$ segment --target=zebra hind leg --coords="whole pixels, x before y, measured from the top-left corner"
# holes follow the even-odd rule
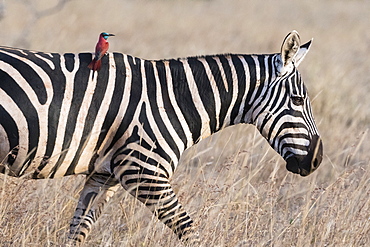
[[[105,205],[114,194],[120,186],[117,180],[105,174],[93,174],[88,177],[86,181],[83,189],[81,192],[78,204],[75,211],[70,227],[69,240],[69,244],[74,246],[82,244],[84,242],[90,231],[92,226],[96,221],[101,214]]]
[[[113,170],[116,176],[116,177],[127,191],[148,207],[157,218],[174,231],[174,232],[183,243],[188,246],[199,246],[199,234],[195,231],[192,220],[180,203],[169,182],[168,178],[158,175],[157,176],[158,179],[152,179],[155,177],[153,172],[145,168],[137,170],[139,166],[132,161],[128,166],[121,165]]]
[[[163,201],[160,197],[157,202],[147,203],[148,199],[146,199],[143,201],[145,205],[151,209],[152,211],[158,218],[160,220],[170,228],[186,246],[199,246],[199,236],[198,232],[194,229],[194,225],[193,221],[185,210],[179,202],[176,195],[171,188],[170,190],[163,193]]]

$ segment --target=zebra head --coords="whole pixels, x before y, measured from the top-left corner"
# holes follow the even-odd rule
[[[265,85],[259,103],[257,101],[253,111],[253,120],[260,132],[268,141],[272,148],[278,152],[285,160],[287,170],[305,177],[318,168],[322,160],[323,150],[322,142],[317,129],[312,113],[309,97],[305,86],[297,69],[297,67],[303,59],[308,51],[312,41],[310,41],[300,47],[300,37],[297,32],[293,31],[284,39],[280,54],[275,54],[273,59],[275,74]]]

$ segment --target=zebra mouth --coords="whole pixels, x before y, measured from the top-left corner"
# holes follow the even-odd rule
[[[292,156],[286,160],[286,169],[291,172],[296,174],[300,174],[302,176],[306,176],[310,174],[310,172],[306,170],[301,167],[300,166],[300,162],[296,157]]]

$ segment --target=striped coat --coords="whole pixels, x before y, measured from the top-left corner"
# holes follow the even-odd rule
[[[184,150],[206,137],[228,126],[241,123],[250,123],[255,125],[270,144],[286,161],[288,170],[305,176],[318,168],[322,158],[322,144],[312,114],[308,94],[297,68],[309,49],[311,42],[300,46],[298,33],[292,32],[285,39],[280,53],[265,55],[232,54],[152,61],[117,53],[110,53],[102,58],[102,67],[96,77],[87,67],[92,58],[92,53],[68,54],[42,53],[0,46],[0,161],[0,171],[16,177],[35,178],[53,178],[76,174],[87,174],[87,179],[71,224],[70,239],[83,242],[109,199],[120,185],[141,201],[181,238],[190,243],[198,240],[194,235],[193,222],[176,198],[169,181],[178,164],[180,157]]]

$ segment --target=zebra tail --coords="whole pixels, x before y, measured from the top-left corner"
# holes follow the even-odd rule
[[[95,71],[99,71],[101,67],[101,59],[97,60],[94,58],[90,63],[88,66],[88,68]]]

